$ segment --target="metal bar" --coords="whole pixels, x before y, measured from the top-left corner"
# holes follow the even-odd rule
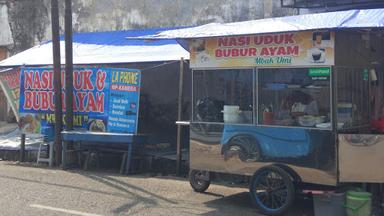
[[[177,120],[180,121],[182,120],[182,115],[183,95],[183,84],[184,64],[184,60],[185,59],[181,58],[180,63],[179,83],[178,105],[178,116]],[[176,168],[176,175],[180,175],[181,164],[182,160],[181,131],[181,125],[177,124],[177,149]]]
[[[49,167],[52,167],[53,165],[53,161],[54,161],[53,157],[54,153],[54,147],[52,142],[50,142],[48,143],[49,151]]]
[[[67,159],[67,148],[68,144],[67,146],[67,141],[63,141],[62,144],[62,148],[61,155],[62,153],[61,157],[62,161],[61,160],[62,164],[61,162],[62,169],[66,169]]]
[[[127,175],[128,174],[129,174],[130,165],[131,165],[132,154],[133,142],[129,142],[131,143],[128,143],[128,149],[126,161],[125,172],[123,173]]]
[[[62,149],[61,145],[62,145],[61,141],[62,119],[62,108],[61,74],[60,51],[59,25],[59,15],[58,0],[51,0],[52,37],[53,49],[53,54],[54,76],[54,84],[55,106],[55,111],[54,109],[55,117],[55,148],[56,152],[55,157],[56,165],[60,165],[61,159],[61,153],[60,155]]]
[[[259,121],[259,68],[255,68],[254,71],[254,75],[255,77],[253,83],[254,81],[254,88],[253,86],[254,96],[252,97],[256,98],[256,100],[254,104],[254,110],[253,108],[254,116],[254,125],[258,125],[260,124]]]
[[[21,135],[21,140],[20,151],[19,160],[20,162],[24,162],[25,160],[25,140],[26,136],[23,132]]]
[[[190,125],[190,121],[176,121],[176,125],[181,125],[184,126],[182,125],[189,126]]]
[[[72,40],[73,42],[72,35],[72,0],[65,0],[65,58],[66,62],[65,69],[65,89],[66,95],[65,93],[66,113],[66,130],[73,130],[73,74],[73,49]]]

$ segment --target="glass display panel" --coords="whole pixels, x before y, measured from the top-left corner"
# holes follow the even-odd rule
[[[292,126],[305,127],[311,127],[325,129],[331,129],[331,123],[330,86],[331,72],[330,68],[277,68],[273,69],[258,69],[258,123],[264,125]]]
[[[220,122],[238,124],[251,124],[253,121],[253,74],[253,69],[223,69],[221,70],[197,70],[193,71],[193,120],[199,122]]]
[[[368,125],[370,120],[369,113],[369,74],[368,69],[360,68],[336,67],[337,83],[337,114],[338,128],[349,128],[361,126]]]

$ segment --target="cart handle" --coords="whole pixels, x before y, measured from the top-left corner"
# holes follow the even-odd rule
[[[182,125],[189,126],[190,125],[190,121],[176,121],[176,123],[175,121],[176,125]]]

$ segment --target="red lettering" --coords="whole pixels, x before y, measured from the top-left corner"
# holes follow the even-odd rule
[[[218,49],[216,50],[215,51],[215,57],[222,57],[222,50]]]
[[[85,92],[77,92],[77,97],[79,101],[79,104],[78,108],[79,112],[84,112],[85,97],[87,93]]]
[[[285,44],[290,44],[295,43],[295,42],[294,38],[293,40],[294,34],[285,34],[284,37]]]
[[[49,106],[51,110],[54,110],[55,108],[54,96],[54,92],[52,91],[51,91],[47,94],[49,94]]]
[[[238,46],[242,46],[249,45],[250,43],[250,37],[238,37]]]
[[[240,56],[247,56],[248,54],[248,50],[250,49],[241,49],[239,50],[240,52]]]
[[[105,85],[106,73],[104,71],[100,70],[97,73],[96,86],[98,91],[99,91],[103,90]]]
[[[42,89],[47,90],[50,84],[49,76],[49,72],[47,71],[43,71],[41,77],[42,85]]]
[[[96,107],[94,95],[90,92],[88,92],[87,99],[88,97],[86,111],[88,112],[92,111],[93,113],[96,109]]]
[[[32,108],[32,92],[30,91],[25,91],[24,94],[25,95],[24,100],[23,108],[26,110],[28,110]]]
[[[96,94],[96,98],[97,110],[98,112],[103,113],[104,111],[104,94],[102,91],[101,93],[97,92]]]
[[[282,55],[286,55],[286,47],[278,47],[277,54],[277,55],[282,56]]]
[[[80,73],[79,71],[74,71],[74,75],[73,84],[75,90],[80,90],[81,88],[82,82],[81,78]]]
[[[295,46],[288,46],[287,49],[287,55],[293,55],[298,56],[299,54],[299,46],[297,45]]]
[[[269,51],[268,48],[264,47],[264,49],[263,47],[260,53],[261,56],[268,56],[269,55]]]
[[[237,46],[237,43],[236,38],[232,37],[230,39],[229,37],[229,42],[228,46]]]
[[[256,56],[257,54],[257,49],[255,48],[249,48],[249,56]]]
[[[273,42],[273,37],[271,35],[268,35],[264,36],[264,44],[267,44],[265,45],[270,44]]]
[[[232,57],[238,57],[239,55],[239,50],[237,49],[232,49],[232,55],[231,53]]]
[[[35,110],[39,110],[40,106],[39,96],[39,92],[35,91],[36,92],[32,92],[32,98],[33,96],[32,103],[32,108]]]
[[[278,47],[269,47],[269,52],[271,56],[274,56],[276,51]]]
[[[53,80],[54,75],[53,71],[49,71],[49,78],[50,82],[49,83],[49,88],[48,86],[49,90],[51,90],[53,89],[53,85],[54,79]]]
[[[291,44],[295,43],[294,38],[294,34],[279,34],[275,35],[269,35],[255,36],[253,39],[254,44],[256,45],[260,45],[265,44],[265,45],[272,44]]]
[[[32,88],[33,83],[32,79],[33,81],[33,71],[24,71],[25,78],[24,79],[24,89],[28,89]]]
[[[39,72],[37,71],[36,70],[34,74],[33,85],[33,89],[41,89],[41,85],[40,81]]]
[[[81,89],[86,90],[93,90],[94,88],[91,81],[91,77],[93,72],[91,71],[93,70],[85,70],[87,71],[83,71],[82,74],[83,88]]]
[[[228,43],[228,38],[226,38],[220,37],[222,38],[218,38],[218,46],[220,47],[225,46],[229,46],[227,45]]]
[[[255,36],[254,39],[254,44],[257,45],[261,45],[263,42],[263,36]]]
[[[226,57],[230,57],[231,52],[230,51],[229,49],[224,49],[223,52],[223,56]]]
[[[284,35],[280,35],[282,34],[278,35],[274,35],[274,43],[277,44],[282,44],[284,40]]]
[[[235,48],[223,49],[219,49],[215,50],[215,55],[218,59],[219,58],[226,57],[224,58],[231,57],[250,56],[256,56],[257,54],[257,49],[252,47],[253,48]]]
[[[48,100],[48,96],[47,92],[40,92],[41,96],[41,110],[48,110],[49,106]]]

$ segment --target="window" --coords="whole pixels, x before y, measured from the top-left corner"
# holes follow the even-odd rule
[[[370,120],[369,113],[369,74],[368,69],[360,68],[336,67],[337,81],[337,112],[338,128],[348,128],[360,126],[368,125]]]
[[[331,73],[330,68],[278,68],[276,69],[258,69],[258,118],[259,124],[268,125],[290,126],[309,127],[314,127],[327,129],[331,129],[330,83]]]
[[[253,121],[253,69],[225,69],[221,70],[197,70],[193,71],[193,120],[199,122],[213,122],[236,123],[251,124]]]

